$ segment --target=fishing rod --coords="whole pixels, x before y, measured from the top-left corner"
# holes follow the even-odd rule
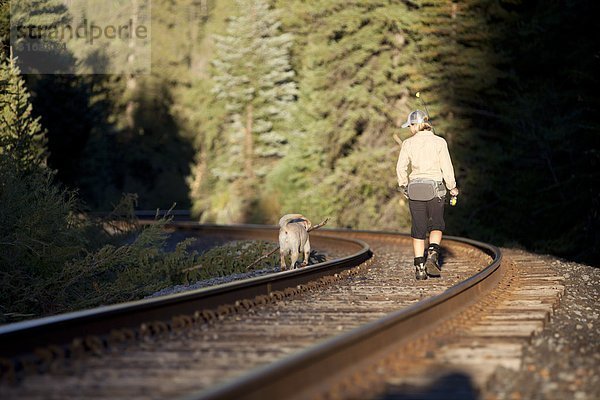
[[[425,102],[424,98],[422,98],[420,93],[418,90],[415,95],[421,102],[424,107],[428,118],[428,122],[431,126],[434,133],[436,133],[432,122],[431,121],[430,113],[429,113],[426,102]]]
[[[414,95],[421,101],[421,102],[425,110],[428,120],[428,122],[431,126],[433,132],[435,135],[435,129],[432,122],[431,123],[431,118],[428,110],[427,105],[424,99],[421,95],[419,91]],[[449,202],[451,206],[455,206],[457,203],[457,196],[451,196],[451,197]]]

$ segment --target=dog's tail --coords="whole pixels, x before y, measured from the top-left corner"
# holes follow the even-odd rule
[[[305,217],[301,214],[285,214],[279,221],[279,226],[282,228],[288,224],[294,222],[296,222],[307,221],[306,217]]]

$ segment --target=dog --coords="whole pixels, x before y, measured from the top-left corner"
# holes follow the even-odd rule
[[[306,266],[309,262],[309,258],[311,250],[308,231],[312,226],[311,222],[301,214],[287,214],[282,217],[279,222],[280,229],[279,234],[281,269],[282,271],[287,269],[285,258],[289,253],[291,257],[291,269],[295,269],[300,253],[303,253],[303,260],[301,266]]]

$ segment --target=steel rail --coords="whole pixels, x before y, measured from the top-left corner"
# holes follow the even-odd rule
[[[187,400],[243,399],[264,399],[268,398],[289,399],[318,397],[328,385],[328,380],[334,380],[343,375],[359,372],[360,368],[387,354],[401,343],[417,336],[421,332],[459,312],[495,287],[502,277],[502,254],[497,247],[469,239],[454,237],[446,237],[445,241],[453,241],[473,246],[489,254],[492,258],[491,264],[472,277],[448,289],[439,295],[429,298],[368,324],[309,348],[287,358],[255,370],[239,378],[207,390],[183,397]]]
[[[311,241],[314,246],[329,246],[342,247],[354,252],[348,256],[296,269],[177,294],[100,307],[0,326],[0,359],[17,359],[31,354],[36,348],[50,345],[67,346],[76,338],[83,338],[90,336],[106,337],[113,329],[138,328],[144,323],[159,321],[171,321],[172,317],[180,315],[191,315],[204,309],[214,309],[223,304],[234,304],[237,300],[252,299],[260,295],[268,295],[274,291],[279,291],[302,284],[355,267],[368,260],[372,255],[369,245],[360,240],[327,236],[311,233]],[[208,226],[190,222],[178,222],[168,225],[172,228],[194,231],[229,239],[249,238],[274,240],[277,236],[278,231],[276,227],[254,226]]]

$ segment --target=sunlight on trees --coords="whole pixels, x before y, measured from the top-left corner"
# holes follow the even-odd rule
[[[58,170],[57,179],[77,189],[90,208],[107,210],[125,192],[137,192],[141,208],[168,207],[175,201],[203,222],[245,222],[274,223],[282,213],[299,212],[317,219],[330,217],[332,225],[355,228],[406,230],[410,222],[407,207],[395,189],[394,167],[399,149],[393,135],[404,139],[409,133],[399,128],[409,111],[423,106],[413,93],[420,91],[427,103],[437,133],[448,141],[461,191],[460,205],[448,213],[449,232],[498,243],[508,242],[590,259],[586,248],[600,248],[597,231],[600,224],[598,183],[597,116],[597,44],[589,38],[597,3],[585,0],[567,4],[492,0],[458,2],[303,0],[152,0],[152,72],[144,76],[111,75],[90,77],[28,75],[24,81],[31,94],[29,99],[47,132],[48,166]],[[66,18],[56,0],[39,0],[45,11],[39,14],[49,23]],[[0,0],[0,40],[7,55],[8,1]],[[530,222],[516,232],[514,228],[526,216]],[[30,127],[35,127],[36,117],[30,116]]]
[[[11,156],[20,169],[26,170],[45,164],[47,150],[45,134],[40,123],[40,117],[34,117],[32,112],[33,108],[29,100],[30,95],[25,85],[25,81],[21,78],[19,69],[12,55],[7,60],[0,60],[0,116],[0,154]]]
[[[268,4],[261,0],[237,1],[238,15],[229,18],[225,35],[214,36],[216,51],[212,75],[214,100],[223,104],[225,123],[218,127],[220,134],[214,138],[211,153],[206,155],[207,159],[198,162],[209,162],[210,170],[195,168],[196,180],[203,174],[214,183],[208,196],[213,199],[209,208],[203,211],[210,215],[215,215],[214,220],[223,223],[239,222],[252,219],[253,207],[259,207],[259,193],[264,184],[264,176],[288,151],[288,124],[293,106],[298,92],[290,62],[290,49],[292,45],[292,35],[280,33],[280,24],[277,19],[279,13],[269,8]],[[201,192],[198,196],[206,196],[206,192]]]

